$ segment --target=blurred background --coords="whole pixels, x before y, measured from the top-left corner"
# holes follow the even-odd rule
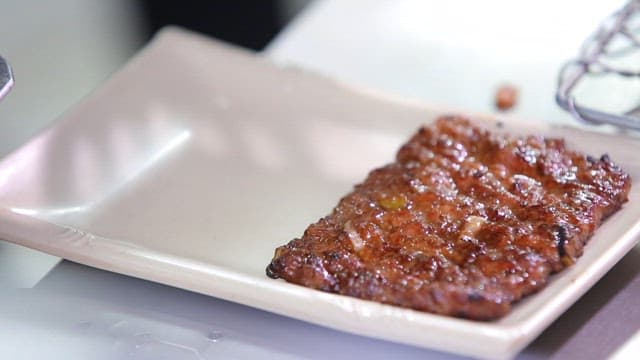
[[[52,4],[31,0],[3,0],[0,15],[0,52],[13,66],[16,78],[16,87],[0,106],[0,157],[17,147],[89,92],[125,63],[159,28],[172,23],[257,51],[265,49],[272,60],[294,64],[357,84],[434,103],[457,106],[476,111],[492,111],[494,91],[503,82],[514,83],[520,88],[522,101],[514,114],[532,119],[571,120],[552,102],[557,72],[563,62],[576,55],[581,43],[606,16],[625,2],[621,0],[597,1],[558,1],[515,2],[503,0],[469,1],[402,0],[392,1],[335,0],[193,1],[112,0],[107,2],[83,0],[59,0]],[[278,36],[286,26],[286,36]]]
[[[21,144],[94,88],[122,65],[160,28],[168,24],[174,24],[255,50],[261,50],[306,4],[308,0],[234,1],[187,1],[117,0],[106,1],[74,0],[62,0],[51,3],[29,0],[4,0],[0,13],[0,52],[12,65],[16,79],[16,86],[0,106],[0,120],[4,131],[0,132],[0,157]],[[33,126],[24,126],[26,122]]]

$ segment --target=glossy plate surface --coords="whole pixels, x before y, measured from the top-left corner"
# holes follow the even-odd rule
[[[640,226],[640,191],[633,187],[629,204],[601,227],[576,265],[554,277],[547,288],[517,305],[511,314],[497,322],[483,323],[433,315],[316,291],[266,278],[264,271],[273,254],[274,248],[300,235],[307,225],[330,211],[340,197],[371,170],[392,160],[398,146],[420,126],[444,112],[423,104],[376,94],[296,69],[277,67],[259,56],[177,29],[166,30],[110,80],[45,131],[0,162],[0,234],[1,238],[85,264],[203,293],[348,332],[457,353],[485,357],[511,357],[528,344],[634,246]],[[640,177],[640,165],[633,159],[640,142],[629,138],[504,119],[508,132],[541,133],[565,137],[571,147],[596,155],[607,152],[636,179]],[[477,119],[494,128],[496,119],[485,116]]]

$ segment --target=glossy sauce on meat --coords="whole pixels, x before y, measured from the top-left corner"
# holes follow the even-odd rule
[[[366,179],[340,201],[331,214],[308,227],[302,237],[276,249],[274,258],[267,268],[267,275],[316,289],[434,313],[483,320],[495,319],[506,314],[514,302],[542,288],[551,274],[571,265],[580,256],[587,241],[601,222],[626,202],[632,179],[605,155],[595,158],[567,150],[563,140],[533,136],[518,138],[491,134],[462,117],[443,117],[430,127],[423,127],[399,151],[395,162],[371,172]]]

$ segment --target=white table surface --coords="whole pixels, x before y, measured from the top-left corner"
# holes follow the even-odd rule
[[[574,54],[580,41],[601,17],[616,7],[616,3],[583,5],[580,16],[571,15],[578,1],[567,1],[560,5],[548,0],[514,6],[505,1],[484,1],[482,7],[471,2],[330,0],[314,3],[269,46],[265,55],[276,61],[312,69],[371,89],[476,111],[492,111],[491,93],[500,82],[509,81],[522,88],[522,100],[512,115],[570,123],[570,118],[557,109],[553,101],[555,74],[560,63]],[[51,269],[57,259],[36,252],[0,242],[0,258],[4,272],[0,277],[3,289],[0,298],[0,357],[7,358],[113,359],[306,358],[392,358],[458,358],[450,355],[346,334],[205,296],[63,261]],[[640,321],[640,249],[635,248],[602,280],[521,354],[520,358],[600,358],[613,355],[624,359],[638,348]],[[25,122],[20,128],[0,124],[4,136],[29,134],[43,125]],[[568,30],[565,19],[573,19]]]

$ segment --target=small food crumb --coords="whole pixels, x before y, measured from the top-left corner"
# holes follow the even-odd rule
[[[352,244],[355,251],[357,252],[361,250],[364,246],[364,242],[357,230],[353,227],[350,221],[347,221],[344,225],[344,231],[347,233],[348,237]]]
[[[476,234],[487,221],[485,218],[478,216],[468,216],[465,224],[462,229],[460,233],[461,237],[475,237]]]
[[[495,105],[498,109],[503,111],[508,110],[515,106],[518,100],[518,96],[519,90],[514,86],[509,84],[505,84],[500,86],[496,92],[495,99]]]
[[[379,205],[385,209],[386,210],[398,210],[404,208],[407,204],[407,199],[401,196],[397,196],[393,196],[385,197],[381,199],[378,201]]]

